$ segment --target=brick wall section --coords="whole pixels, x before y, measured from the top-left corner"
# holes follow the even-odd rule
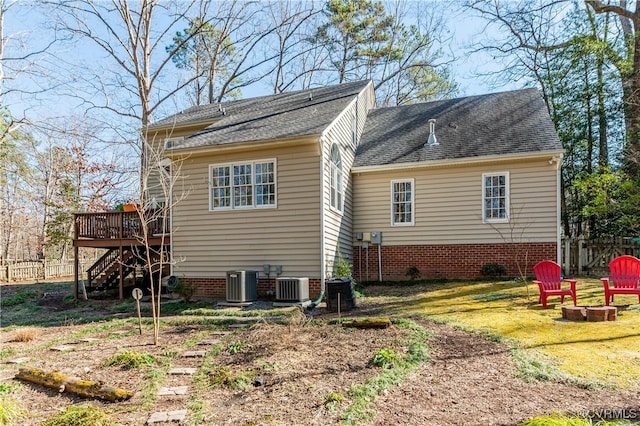
[[[182,281],[196,285],[196,297],[202,297],[213,298],[219,300],[226,300],[226,277],[220,278],[210,278],[203,277],[199,278],[181,278]],[[268,291],[275,291],[275,278],[268,279],[260,277],[258,281],[258,297],[265,298],[269,297]],[[316,298],[320,294],[321,284],[320,279],[315,279],[309,278],[309,293],[312,300]]]
[[[481,270],[484,264],[495,263],[503,265],[507,268],[507,276],[519,276],[516,256],[522,265],[526,265],[526,275],[533,275],[532,268],[538,261],[546,259],[555,260],[557,256],[556,249],[556,243],[521,243],[519,244],[474,244],[440,245],[381,246],[382,268],[382,279],[391,281],[409,279],[405,274],[406,268],[414,266],[419,269],[422,278],[468,279],[481,277]],[[378,246],[369,246],[367,258],[367,251],[356,246],[353,251],[354,255],[353,269],[354,277],[357,281],[378,281]],[[368,278],[367,275],[367,261],[368,263]]]

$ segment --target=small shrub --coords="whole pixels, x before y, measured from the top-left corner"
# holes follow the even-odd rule
[[[340,254],[334,270],[334,276],[337,278],[351,278],[352,274],[351,265],[343,258],[341,254]]]
[[[400,358],[396,352],[391,348],[384,348],[377,350],[372,359],[371,363],[376,366],[386,369],[394,367],[400,360]]]
[[[237,354],[241,352],[244,346],[245,345],[241,342],[230,342],[227,347],[227,352],[232,355],[233,355]]]
[[[145,354],[132,351],[125,351],[110,358],[104,362],[104,366],[120,366],[127,369],[153,366],[157,364],[156,358],[149,354]]]
[[[65,409],[65,411],[55,416],[42,424],[42,426],[84,426],[88,425],[95,426],[118,426],[118,424],[106,413],[99,408],[91,406],[70,406]]]
[[[246,371],[232,371],[228,368],[224,367],[215,367],[209,372],[211,386],[221,386],[223,385],[232,389],[241,390],[246,390],[252,387],[254,377],[252,372]]]
[[[415,266],[411,266],[405,269],[405,276],[409,277],[411,280],[415,280],[420,278],[421,276],[420,270]]]
[[[34,340],[38,337],[38,329],[30,327],[16,330],[14,334],[14,341],[19,342],[30,342]]]
[[[506,267],[503,265],[495,263],[489,263],[484,265],[481,269],[481,275],[489,277],[498,277],[506,275]]]
[[[343,395],[340,393],[333,391],[326,395],[325,394],[323,405],[330,411],[336,411],[337,407],[337,405],[345,399]]]
[[[168,284],[168,290],[179,295],[187,302],[192,298],[196,291],[196,286],[192,283],[184,280],[180,280],[177,276],[170,276]]]
[[[25,413],[21,408],[19,403],[15,399],[7,397],[0,397],[0,426],[8,426],[16,423]]]
[[[20,391],[22,389],[22,385],[17,383],[16,384],[3,382],[4,383],[0,383],[0,395],[4,395],[12,393],[16,393]]]

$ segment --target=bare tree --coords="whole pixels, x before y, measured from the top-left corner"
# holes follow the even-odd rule
[[[13,20],[25,6],[18,0],[0,0],[0,112],[3,116],[3,122],[0,128],[0,158],[2,158],[3,147],[11,137],[11,134],[27,124],[32,124],[22,112],[10,110],[11,102],[10,97],[15,96],[19,98],[41,94],[50,89],[50,85],[44,82],[50,78],[44,69],[42,64],[50,49],[58,40],[55,31],[48,40],[36,42],[29,39],[29,33],[25,31],[7,34],[5,22],[7,16],[13,13]]]
[[[67,117],[62,123],[52,122],[48,128],[39,128],[28,152],[33,172],[29,178],[32,210],[36,214],[41,225],[41,248],[44,257],[66,259],[73,236],[73,226],[72,213],[80,211],[89,212],[104,211],[114,204],[113,194],[122,188],[126,176],[119,172],[119,164],[115,154],[106,149],[106,145],[98,138],[102,129],[99,125],[85,117]]]
[[[315,19],[321,12],[319,2],[307,1],[288,1],[270,2],[264,9],[275,29],[275,36],[276,42],[272,47],[275,52],[275,60],[270,73],[272,81],[273,93],[280,93],[294,89],[304,89],[309,88],[315,73],[328,70],[325,65],[326,53],[318,48],[316,44],[309,42],[316,30]]]
[[[634,179],[640,178],[640,3],[635,2],[635,10],[631,10],[626,0],[620,0],[618,5],[606,3],[599,0],[587,0],[585,1],[597,14],[612,14],[618,17],[622,31],[625,37],[626,52],[621,58],[617,52],[613,51],[616,59],[614,62],[618,67],[621,79],[625,102],[625,118],[627,138],[624,157],[627,167],[627,172]]]
[[[21,233],[26,230],[20,228],[20,217],[26,214],[24,201],[27,191],[26,181],[28,177],[30,168],[25,153],[25,148],[28,144],[29,136],[15,129],[7,132],[3,137],[3,143],[0,148],[0,261],[18,257],[17,241],[21,239]]]
[[[171,58],[198,33],[205,20],[193,29],[192,33],[168,51],[164,50],[175,32],[184,27],[190,13],[198,14],[195,7],[200,4],[195,0],[185,2],[175,1],[143,0],[139,1],[117,0],[98,2],[82,0],[49,3],[58,16],[60,31],[67,33],[75,40],[88,42],[108,57],[111,66],[104,62],[94,75],[87,75],[88,70],[81,65],[79,77],[89,85],[89,93],[80,100],[91,109],[96,108],[107,110],[122,117],[135,120],[140,129],[149,125],[160,106],[189,84],[196,76],[182,82],[173,87],[168,87],[163,80],[170,72]],[[119,103],[113,103],[112,93],[118,93]]]
[[[163,270],[171,264],[177,261],[171,257],[171,252],[167,250],[168,246],[170,213],[175,206],[188,196],[189,189],[184,187],[181,170],[182,164],[185,158],[175,158],[171,160],[165,157],[163,144],[152,136],[145,134],[143,140],[143,145],[149,165],[142,170],[143,189],[139,207],[137,211],[141,225],[138,237],[142,250],[135,248],[137,256],[144,261],[149,280],[152,303],[152,313],[154,329],[153,340],[155,345],[159,345],[162,283]]]

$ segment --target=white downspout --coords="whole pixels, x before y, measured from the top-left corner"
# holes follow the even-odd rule
[[[557,218],[557,262],[559,265],[563,265],[562,260],[562,242],[561,237],[562,233],[561,216],[561,169],[562,155],[561,153],[556,162],[557,180],[557,206],[556,210]],[[568,273],[568,269],[564,272]]]
[[[320,295],[322,296],[325,291],[325,280],[326,262],[325,257],[326,252],[325,245],[325,236],[324,227],[325,223],[324,198],[324,174],[325,169],[324,148],[324,139],[322,136],[318,139],[320,154],[320,230],[321,272],[320,276],[321,282],[321,290]]]

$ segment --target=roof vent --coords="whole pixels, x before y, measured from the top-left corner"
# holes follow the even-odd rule
[[[436,119],[430,119],[428,120],[429,126],[429,136],[427,142],[424,146],[434,146],[439,145],[435,133],[435,127]]]
[[[312,92],[309,92],[308,95],[308,101],[312,101],[313,100],[313,96]]]
[[[218,103],[218,111],[220,112],[224,111],[223,110],[221,103]]]

